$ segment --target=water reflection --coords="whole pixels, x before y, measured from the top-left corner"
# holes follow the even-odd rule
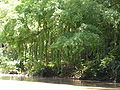
[[[80,86],[87,86],[98,87],[113,88],[120,88],[120,83],[110,83],[97,81],[83,80],[77,80],[71,79],[57,78],[45,78],[31,77],[16,75],[0,75],[0,80],[14,80],[25,81],[40,82],[52,83],[59,84],[66,84]]]

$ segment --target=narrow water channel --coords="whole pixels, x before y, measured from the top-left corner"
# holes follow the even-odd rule
[[[98,81],[84,80],[77,80],[71,79],[57,78],[42,78],[38,77],[40,78],[36,77],[31,77],[16,75],[11,75],[7,74],[9,75],[6,74],[2,75],[4,74],[0,74],[0,80],[13,80],[22,81],[37,82],[51,83],[56,84],[64,84],[78,86],[83,86],[98,87],[111,88],[115,89],[113,88],[118,88],[118,90],[120,90],[119,87],[120,89],[120,83],[116,83],[102,82]]]

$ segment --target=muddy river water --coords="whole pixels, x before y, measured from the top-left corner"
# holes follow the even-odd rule
[[[24,81],[21,83],[26,82],[30,82],[33,83],[35,82],[39,83],[39,85],[43,83],[50,84],[54,85],[54,84],[58,85],[59,88],[59,85],[69,85],[67,86],[71,85],[69,86],[82,87],[80,86],[85,87],[92,87],[92,89],[88,88],[90,89],[85,89],[87,90],[107,90],[105,89],[110,90],[120,90],[120,83],[116,83],[104,82],[97,81],[85,80],[77,80],[71,79],[57,78],[49,78],[35,77],[31,77],[20,75],[14,75],[0,74],[0,82],[1,80],[0,84],[1,83],[4,81],[7,81],[4,83],[8,82],[11,83],[8,81],[12,81],[12,83],[17,81]],[[101,89],[96,89],[99,87]],[[84,89],[80,89],[83,90],[84,90]],[[28,83],[24,83],[26,84]],[[30,84],[32,85],[34,84]],[[0,86],[1,88],[1,84]],[[50,90],[52,90],[51,88]],[[58,90],[57,88],[56,90]]]

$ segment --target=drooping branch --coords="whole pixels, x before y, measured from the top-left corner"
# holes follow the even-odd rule
[[[108,8],[110,8],[116,5],[120,4],[120,2],[116,2],[116,3],[111,4],[113,5],[108,6]]]

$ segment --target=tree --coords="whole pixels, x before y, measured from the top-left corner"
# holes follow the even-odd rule
[[[119,32],[120,18],[119,5],[112,6],[113,4],[112,0],[84,0],[26,0],[21,0],[21,2],[15,9],[16,14],[16,18],[12,17],[5,23],[4,30],[1,35],[2,39],[2,42],[8,44],[9,57],[11,57],[15,60],[19,60],[23,67],[20,67],[22,70],[32,72],[32,74],[41,74],[46,75],[47,71],[51,70],[51,75],[75,76],[77,74],[83,78],[94,79],[101,78],[100,76],[101,74],[105,75],[106,73],[110,76],[104,78],[113,80],[115,78],[119,79],[119,64],[115,64],[117,63],[120,57],[119,56],[120,43],[119,39],[120,31]],[[110,71],[112,70],[114,72],[118,72],[114,77]],[[110,68],[110,61],[116,67]]]

